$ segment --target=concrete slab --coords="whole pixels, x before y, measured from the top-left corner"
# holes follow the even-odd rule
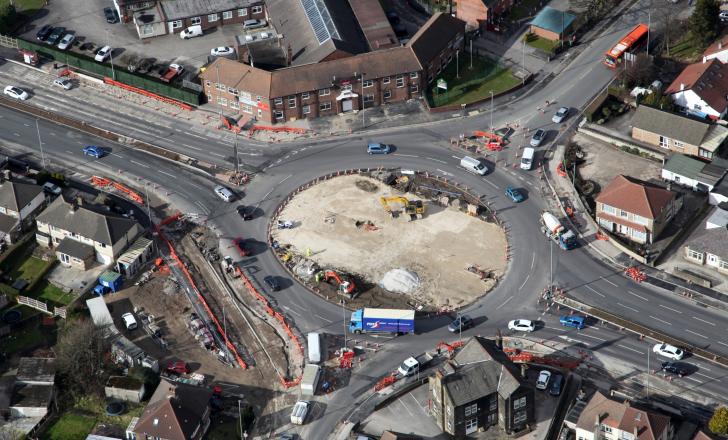
[[[67,292],[77,294],[93,287],[96,283],[96,281],[102,272],[107,269],[107,266],[101,265],[96,265],[86,271],[68,267],[58,264],[47,274],[47,280],[52,284]]]

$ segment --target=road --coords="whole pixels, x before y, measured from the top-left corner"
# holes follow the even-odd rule
[[[81,179],[95,173],[132,179],[157,193],[184,212],[201,214],[218,230],[223,250],[234,237],[253,239],[253,257],[241,262],[256,283],[269,273],[285,279],[287,275],[265,244],[269,216],[290,192],[312,179],[335,170],[384,166],[423,170],[453,178],[484,195],[508,226],[512,256],[507,273],[497,288],[462,311],[475,319],[477,327],[463,332],[463,337],[480,334],[488,336],[505,329],[509,319],[524,318],[540,321],[540,327],[531,337],[562,342],[612,356],[638,372],[656,368],[661,360],[651,353],[652,341],[645,341],[608,326],[591,326],[581,332],[559,326],[557,315],[544,311],[535,298],[551,277],[578,299],[686,341],[728,356],[728,320],[723,312],[705,308],[692,301],[633,282],[595,258],[583,247],[568,252],[555,248],[539,233],[538,214],[548,207],[539,175],[502,165],[512,164],[519,153],[515,147],[486,157],[494,171],[484,177],[465,173],[457,166],[461,155],[447,148],[451,137],[490,126],[490,113],[472,117],[445,121],[418,128],[402,127],[377,134],[377,141],[396,144],[396,153],[386,156],[364,155],[365,137],[356,135],[335,139],[301,142],[264,149],[256,144],[241,141],[241,160],[259,172],[242,195],[242,202],[260,208],[255,220],[242,222],[232,205],[213,196],[211,180],[163,160],[42,121],[38,122],[47,163],[62,167]],[[601,54],[639,21],[646,21],[646,11],[639,1],[601,32],[601,36],[585,43],[564,72],[522,98],[501,103],[493,116],[494,126],[517,122],[521,127],[550,129],[549,142],[561,135],[575,116],[559,127],[549,119],[557,107],[583,108],[612,78],[613,72],[600,65]],[[370,338],[382,344],[380,352],[370,354],[365,370],[353,374],[346,389],[329,395],[317,409],[321,416],[298,431],[304,439],[325,438],[339,421],[357,411],[355,403],[381,375],[393,370],[404,357],[434,348],[438,341],[454,339],[446,330],[450,318],[442,317],[418,322],[418,334],[395,338]],[[100,108],[78,108],[74,96],[52,92],[34,95],[30,102],[61,111],[86,112],[93,121],[120,131],[129,130],[143,140],[221,165],[230,163],[231,141],[227,135],[210,138],[204,133],[196,133],[204,142],[204,152],[185,126],[163,128],[125,114],[121,123]],[[345,316],[340,306],[322,300],[294,282],[278,292],[266,292],[301,332],[318,331],[341,334],[344,330]],[[35,121],[25,115],[0,107],[1,139],[13,153],[33,155],[40,162]],[[728,371],[695,358],[685,360],[694,367],[691,374],[672,383],[724,400],[723,391],[728,384]],[[99,160],[82,156],[81,146],[93,143],[111,149],[111,154]],[[525,189],[528,199],[515,207],[503,194],[504,187],[511,185]],[[517,132],[512,145],[524,145],[527,137]],[[537,111],[547,100],[553,103],[544,114]]]

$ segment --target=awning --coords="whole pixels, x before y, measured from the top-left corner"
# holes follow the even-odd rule
[[[336,97],[336,100],[339,101],[345,99],[349,99],[358,97],[358,95],[350,90],[344,90],[340,95]]]

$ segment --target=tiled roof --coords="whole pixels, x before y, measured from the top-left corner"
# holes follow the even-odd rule
[[[364,35],[370,50],[374,51],[395,46],[399,44],[396,36],[378,0],[348,0],[349,4]]]
[[[722,37],[718,40],[713,43],[704,51],[703,56],[709,56],[716,53],[726,50],[728,50],[728,35]]]
[[[644,105],[639,105],[632,120],[633,127],[664,136],[673,139],[684,142],[691,145],[700,146],[705,138],[710,126],[710,124],[690,118],[654,108]]]
[[[661,437],[662,432],[670,425],[670,418],[664,415],[659,414],[642,410],[632,407],[628,407],[625,411],[619,425],[619,429],[631,433],[637,432],[636,440],[655,440]]]
[[[42,192],[42,188],[38,185],[27,183],[9,181],[5,180],[0,185],[0,206],[3,206],[12,211],[19,212],[21,207],[25,207],[27,205]]]
[[[574,14],[564,11],[558,10],[549,6],[545,6],[530,23],[532,25],[561,35],[571,24],[576,18]]]
[[[406,46],[411,48],[422,66],[426,66],[447,47],[451,40],[453,40],[458,33],[464,34],[465,26],[465,22],[445,13],[440,12],[433,15],[412,37],[407,43]]]
[[[137,434],[173,440],[184,440],[189,439],[198,425],[202,422],[202,418],[209,406],[209,401],[212,395],[212,391],[206,388],[178,383],[172,384],[163,378],[141,415],[134,430]]]
[[[655,440],[660,437],[665,429],[669,427],[670,418],[664,415],[644,410],[630,406],[628,402],[622,403],[610,399],[597,391],[591,398],[579,417],[576,428],[592,432],[598,424],[603,424],[632,434],[637,433],[636,440]]]
[[[682,90],[691,90],[715,110],[722,113],[726,108],[727,104],[726,97],[728,94],[728,64],[724,65],[718,59],[712,59],[707,62],[700,62],[688,65],[672,83],[666,90],[666,94],[672,94],[680,92]]]
[[[95,251],[94,247],[90,245],[73,239],[67,236],[63,238],[58,246],[57,245],[56,251],[62,254],[65,254],[78,259],[83,260],[94,255]]]
[[[248,7],[254,4],[260,3],[260,0],[163,0],[159,2],[167,21],[177,20],[192,17],[234,10],[241,8]]]
[[[577,423],[577,428],[591,432],[595,430],[595,424],[600,423],[615,427],[619,424],[626,409],[626,405],[620,403],[609,399],[598,391],[596,391],[589,401],[579,417]]]
[[[685,242],[685,246],[697,252],[708,253],[719,256],[720,258],[728,260],[728,227],[725,225],[708,229],[705,225],[701,225],[692,232]],[[711,216],[711,220],[720,210],[717,206]]]
[[[697,179],[706,163],[681,154],[672,154],[664,164],[663,169],[679,175],[693,179]]]
[[[596,202],[605,204],[650,219],[656,219],[667,205],[676,197],[675,193],[648,183],[639,181],[622,175],[618,175],[602,190],[596,199]]]

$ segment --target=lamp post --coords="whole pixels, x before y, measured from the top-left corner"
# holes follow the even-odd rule
[[[490,131],[493,132],[493,121],[494,101],[494,93],[491,89],[490,93],[491,97],[491,102],[490,121]]]
[[[39,122],[37,118],[35,120],[38,138],[39,145],[41,156],[41,168],[44,168],[45,166],[44,154],[42,144],[41,136],[39,128]]]
[[[365,116],[364,112],[365,108],[365,104],[364,85],[364,81],[365,83],[364,77],[365,73],[363,72],[362,71],[361,76],[362,87],[361,90],[362,110],[362,130],[365,126]]]
[[[526,43],[525,39],[523,39],[522,46],[522,83],[525,84],[525,77],[526,79],[525,70],[525,47]]]
[[[112,73],[112,79],[115,80],[115,73],[113,61],[113,50],[110,45],[109,42],[109,31],[110,30],[106,29],[106,42],[110,49],[109,51],[110,61]]]
[[[344,329],[344,348],[348,347],[347,346],[347,336],[346,317],[345,300],[341,299]]]
[[[215,86],[219,108],[219,115],[220,119],[219,123],[222,123],[223,119],[223,114],[222,103],[220,93],[221,89],[220,88],[220,81],[219,62],[217,62],[215,68],[216,66],[216,69],[217,81]]]

